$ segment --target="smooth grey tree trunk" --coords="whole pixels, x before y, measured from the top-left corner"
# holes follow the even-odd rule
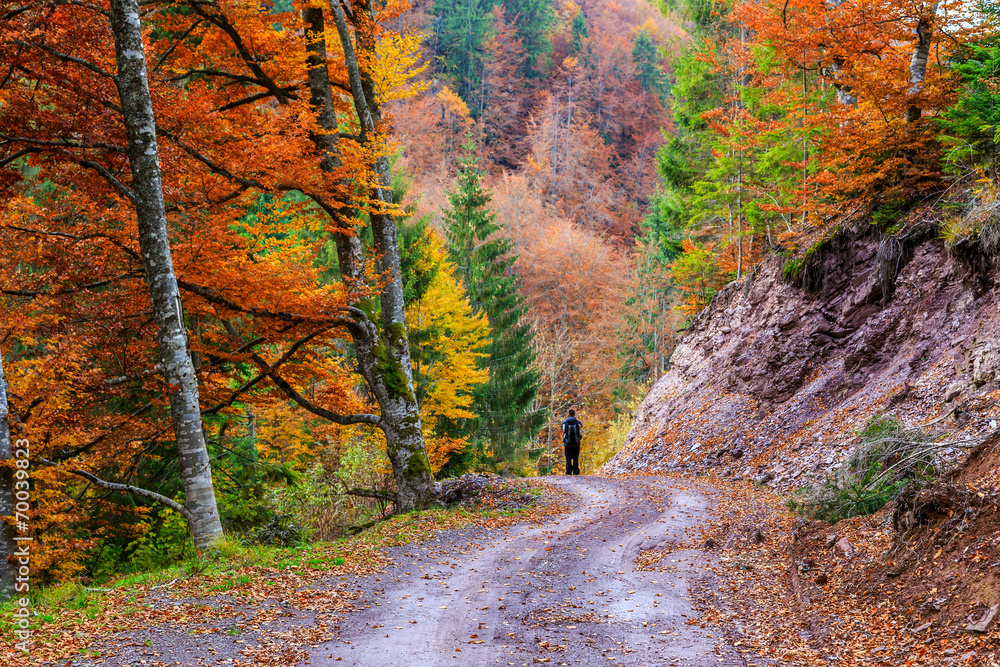
[[[928,15],[920,17],[916,30],[916,43],[911,60],[910,71],[911,75],[908,95],[912,98],[919,94],[922,89],[925,78],[932,38],[933,22],[938,9],[938,3],[934,3],[930,9]],[[916,103],[912,103],[905,113],[905,123],[915,123],[922,115],[922,110]]]
[[[412,374],[412,366],[405,320],[405,312],[396,226],[390,215],[374,211],[370,217],[379,270],[386,278],[380,292],[381,331],[372,318],[374,314],[369,302],[356,304],[357,323],[351,329],[360,371],[380,407],[379,426],[384,433],[397,487],[396,511],[409,511],[424,506],[433,494],[434,482],[427,456]],[[311,41],[308,47],[309,84],[312,103],[317,110],[319,123],[325,133],[312,137],[321,155],[321,166],[331,172],[342,164],[336,133],[338,129],[326,61],[325,39]],[[343,47],[354,104],[360,122],[363,137],[373,141],[378,120],[378,109],[365,85],[343,11],[337,0],[333,0],[330,5]],[[364,278],[364,255],[358,235],[335,234],[341,277],[348,286]],[[388,158],[379,158],[373,166],[377,177],[372,199],[391,205],[391,175]],[[326,35],[323,11],[315,6],[303,9],[303,18],[311,35]],[[366,11],[362,3],[356,3],[355,11]]]
[[[172,263],[160,172],[154,114],[148,85],[142,31],[136,0],[111,0],[111,25],[115,42],[118,72],[117,83],[128,140],[127,152],[132,174],[133,202],[137,215],[140,247],[157,326],[162,372],[171,390],[170,403],[181,476],[185,494],[184,507],[190,512],[189,527],[196,548],[204,549],[223,535],[215,496],[210,463],[203,431],[197,379],[187,343],[187,334],[182,315],[182,304]]]
[[[16,547],[14,528],[5,522],[0,521],[0,582],[0,601],[6,600],[14,594],[16,574],[16,565],[8,560],[9,556],[15,553]],[[0,352],[0,461],[11,461],[13,454],[9,420],[9,412],[7,394],[7,385],[3,369],[2,354]],[[13,470],[4,468],[0,474],[0,516],[13,516],[15,511],[14,484]]]

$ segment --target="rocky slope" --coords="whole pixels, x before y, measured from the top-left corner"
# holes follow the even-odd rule
[[[933,423],[929,428],[981,439],[996,428],[1000,414],[1000,297],[1000,272],[988,259],[972,251],[957,257],[929,232],[906,241],[888,240],[866,225],[866,230],[843,233],[812,252],[793,281],[784,281],[782,258],[774,257],[752,274],[727,286],[688,328],[672,357],[672,369],[657,382],[638,411],[624,449],[605,466],[605,472],[705,470],[733,478],[750,479],[786,490],[801,486],[811,474],[838,467],[858,441],[858,433],[873,415],[889,412],[911,425]],[[957,448],[944,454],[958,460],[964,454]]]

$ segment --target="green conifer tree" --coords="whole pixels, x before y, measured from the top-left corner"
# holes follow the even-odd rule
[[[488,206],[492,196],[481,185],[482,174],[476,157],[474,144],[469,139],[464,147],[466,151],[458,177],[458,190],[449,196],[450,208],[444,212],[447,244],[450,258],[457,266],[473,307],[486,313],[490,324],[490,339],[481,362],[489,368],[489,381],[475,389],[473,408],[478,417],[463,425],[463,430],[482,451],[491,448],[494,465],[510,461],[519,451],[525,449],[548,419],[545,411],[535,409],[534,404],[541,378],[532,367],[536,356],[531,328],[521,321],[527,310],[517,288],[513,267],[516,257],[513,253],[510,240],[497,234],[500,228]]]
[[[466,103],[474,116],[478,116],[480,106],[478,97],[483,73],[483,45],[487,38],[491,20],[489,14],[494,5],[493,0],[435,0],[433,12],[439,17],[435,23],[438,37],[437,50],[443,66],[444,73],[453,77],[456,91]]]
[[[667,81],[660,64],[660,54],[654,42],[646,30],[641,30],[636,37],[632,54],[638,70],[638,79],[644,91],[655,93],[661,100],[665,100],[668,90]]]
[[[525,54],[525,60],[522,66],[522,74],[529,77],[541,76],[541,68],[545,66],[552,51],[552,46],[549,34],[555,22],[556,17],[553,0],[502,0],[506,15],[513,18],[517,35],[521,39]]]
[[[571,44],[571,52],[576,53],[582,53],[584,40],[589,37],[589,32],[585,16],[581,10],[574,17],[571,23],[571,33],[572,37]]]

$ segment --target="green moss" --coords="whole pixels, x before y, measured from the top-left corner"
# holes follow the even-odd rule
[[[803,261],[799,259],[787,258],[782,269],[782,277],[785,282],[793,283],[796,282],[801,274]]]
[[[407,479],[415,479],[426,476],[431,476],[431,468],[427,456],[422,452],[414,452],[410,457],[407,464],[405,475]]]
[[[411,387],[411,383],[402,366],[389,352],[383,342],[379,341],[372,349],[372,353],[377,359],[376,368],[386,387],[393,395],[403,397],[412,402],[416,401]],[[405,337],[405,328],[403,334]]]
[[[802,286],[804,272],[811,267],[811,263],[819,259],[817,255],[829,245],[840,228],[834,228],[829,234],[819,239],[810,246],[800,258],[787,258],[782,269],[782,277],[784,281]]]

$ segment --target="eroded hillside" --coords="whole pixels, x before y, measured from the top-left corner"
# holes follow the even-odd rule
[[[950,437],[977,440],[998,426],[1000,393],[997,333],[1000,329],[1000,294],[994,288],[999,272],[981,256],[956,256],[929,232],[909,243],[883,239],[876,230],[842,234],[815,249],[792,277],[780,257],[773,257],[757,271],[725,287],[689,326],[672,357],[670,371],[657,382],[636,413],[633,428],[622,451],[604,469],[610,473],[712,469],[721,476],[749,479],[785,490],[804,484],[808,476],[840,465],[858,440],[858,433],[871,417],[888,411],[911,426],[933,422],[930,431],[947,431]],[[960,459],[960,447],[944,455]]]

